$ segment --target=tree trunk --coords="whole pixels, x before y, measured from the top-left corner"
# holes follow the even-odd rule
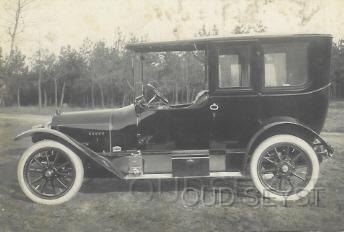
[[[47,103],[48,99],[47,98],[47,93],[45,88],[44,90],[44,107],[47,107]]]
[[[41,71],[39,71],[38,86],[38,103],[39,111],[41,110],[42,104],[42,100],[41,85]]]
[[[104,92],[101,84],[98,84],[100,92],[101,98],[101,103],[103,109],[105,107],[104,100]]]
[[[44,107],[45,99],[44,88],[42,91],[42,107]]]
[[[181,86],[181,91],[180,102],[183,103],[184,101],[184,89],[186,88],[182,87]]]
[[[58,102],[57,89],[57,79],[54,79],[54,89],[55,93],[54,91],[55,99],[55,108],[57,108],[57,103],[58,105],[57,100]]]
[[[110,107],[113,107],[113,87],[112,89],[113,84],[111,84],[111,85],[108,98],[108,103]]]
[[[17,90],[17,106],[20,107],[21,105],[20,91],[20,87],[18,87]]]
[[[189,59],[190,58],[186,57],[186,62],[187,60],[186,65],[186,102],[189,103],[191,98],[190,93],[191,95],[190,90],[190,85],[189,81],[190,82],[189,72],[190,64]]]
[[[208,84],[208,66],[206,62],[204,63],[205,67],[205,73],[204,82],[204,86],[207,86]]]
[[[172,99],[171,101],[174,105],[175,103],[175,88],[172,88],[172,96],[171,100]]]
[[[114,107],[114,98],[115,97],[111,96],[110,103],[111,107]]]
[[[123,94],[122,105],[122,107],[124,107],[126,102],[126,94]]]
[[[333,81],[331,86],[332,88],[332,98],[334,99],[337,97],[337,93],[336,89],[337,91],[336,81]]]
[[[179,103],[178,94],[178,86],[176,82],[175,89],[175,103],[178,104]]]
[[[94,93],[94,83],[92,80],[91,87],[91,98],[92,108],[95,108],[95,104]]]
[[[62,109],[64,99],[65,91],[65,82],[64,80],[61,93],[60,106]]]
[[[191,93],[191,97],[190,102],[192,102],[195,98],[196,93],[196,89],[192,89]]]
[[[68,105],[70,105],[71,107],[73,100],[73,91],[69,91],[70,95],[69,93],[69,100]],[[73,85],[74,84],[70,85],[73,86]]]

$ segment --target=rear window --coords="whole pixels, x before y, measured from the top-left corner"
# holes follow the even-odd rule
[[[308,80],[308,43],[288,43],[266,44],[262,46],[263,48],[264,55],[265,71],[264,86],[268,88],[271,87],[278,87],[299,86],[304,85]]]

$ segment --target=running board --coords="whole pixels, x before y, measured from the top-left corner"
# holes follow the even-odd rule
[[[128,180],[133,179],[171,179],[190,178],[206,178],[225,177],[230,177],[239,178],[244,177],[241,172],[210,172],[210,175],[208,176],[190,176],[180,177],[176,177],[171,174],[145,174],[136,176],[132,175],[128,175],[123,178]]]

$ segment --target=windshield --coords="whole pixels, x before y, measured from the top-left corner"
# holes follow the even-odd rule
[[[207,70],[207,65],[205,51],[183,51],[163,52],[141,53],[137,53],[134,58],[133,66],[135,85],[135,96],[144,95],[148,100],[151,96],[150,89],[145,87],[149,83],[158,88],[168,99],[170,104],[179,104],[190,103],[200,91],[208,89]]]

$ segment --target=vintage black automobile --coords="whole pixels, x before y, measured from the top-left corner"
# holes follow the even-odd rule
[[[324,141],[319,134],[324,124],[329,102],[329,73],[332,36],[323,34],[299,34],[295,35],[279,35],[239,36],[166,42],[128,44],[126,48],[141,56],[146,53],[179,51],[204,52],[205,72],[208,78],[208,89],[202,90],[190,104],[169,104],[169,100],[152,84],[146,83],[146,87],[154,93],[153,98],[149,99],[139,93],[132,104],[122,108],[55,114],[50,123],[38,126],[17,136],[16,139],[30,136],[34,144],[26,150],[20,159],[18,167],[18,179],[23,192],[34,202],[45,204],[59,204],[67,201],[77,193],[85,177],[103,174],[110,174],[116,178],[127,179],[202,178],[206,177],[215,178],[250,176],[262,196],[279,200],[296,200],[303,197],[313,189],[319,176],[319,165],[325,157],[333,154],[333,148]]]

